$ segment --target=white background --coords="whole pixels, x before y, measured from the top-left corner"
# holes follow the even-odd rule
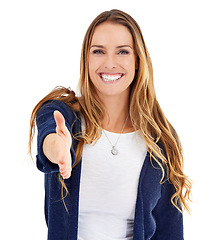
[[[212,1],[182,0],[177,1],[169,0],[126,1],[122,0],[107,1],[35,0],[21,0],[17,1],[3,0],[0,4],[0,74],[1,86],[0,90],[1,114],[0,119],[1,135],[1,172],[0,176],[1,202],[0,207],[1,229],[1,236],[5,239],[46,239],[46,228],[43,211],[44,205],[44,189],[43,174],[38,171],[27,154],[27,148],[30,114],[36,103],[56,86],[61,85],[76,90],[79,74],[79,64],[82,41],[88,26],[95,17],[103,11],[118,8],[132,15],[140,25],[153,62],[155,83],[158,100],[166,115],[179,134],[183,144],[185,155],[185,171],[194,181],[193,192],[192,215],[185,214],[185,240],[213,239],[213,217],[214,213],[212,197],[213,191],[213,183],[212,185],[214,167],[213,146],[213,124],[214,118],[213,105],[214,99],[213,95],[214,71],[213,63],[214,49],[214,37],[213,30],[214,18]],[[36,146],[34,141],[33,155],[35,161]]]

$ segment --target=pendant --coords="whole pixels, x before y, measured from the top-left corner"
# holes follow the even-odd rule
[[[117,155],[118,153],[118,151],[115,146],[113,146],[111,152],[113,155]]]

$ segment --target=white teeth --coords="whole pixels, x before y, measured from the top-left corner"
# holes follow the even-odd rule
[[[122,77],[122,74],[116,74],[112,75],[106,74],[101,74],[102,79],[107,82],[110,81],[115,81]]]

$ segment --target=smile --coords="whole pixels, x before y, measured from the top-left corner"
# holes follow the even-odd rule
[[[124,74],[123,73],[111,74],[105,73],[101,73],[100,76],[104,82],[113,82],[118,80],[124,76]]]

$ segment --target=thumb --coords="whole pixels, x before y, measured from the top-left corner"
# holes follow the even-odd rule
[[[65,134],[66,127],[65,122],[64,116],[58,111],[54,111],[54,117],[56,124],[56,131],[58,134],[61,133]]]

